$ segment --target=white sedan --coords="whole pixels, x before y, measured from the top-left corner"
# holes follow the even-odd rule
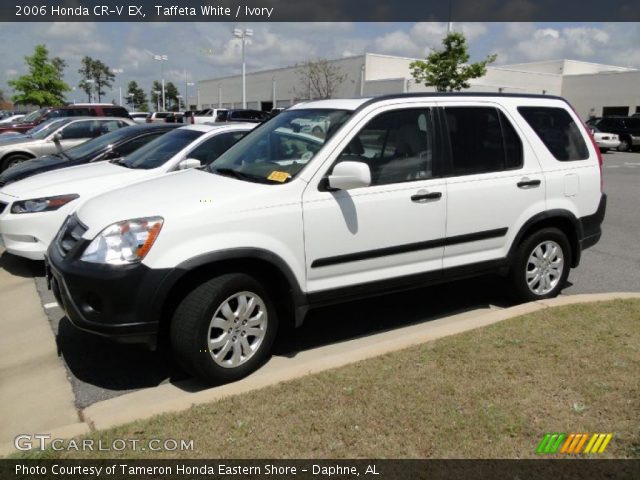
[[[67,216],[90,197],[122,186],[162,175],[172,171],[208,165],[256,125],[252,124],[235,123],[218,126],[196,125],[176,129],[150,142],[127,157],[105,162],[94,163],[61,169],[36,175],[10,184],[0,190],[0,241],[9,253],[35,260],[42,260],[47,249]],[[168,192],[158,192],[159,196]]]
[[[595,140],[601,152],[604,153],[611,149],[617,149],[620,144],[620,140],[618,135],[616,134],[602,132],[596,129],[592,128],[591,130]]]

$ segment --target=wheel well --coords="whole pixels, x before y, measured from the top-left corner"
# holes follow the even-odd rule
[[[546,228],[553,227],[559,229],[566,235],[571,247],[571,265],[573,269],[578,266],[580,259],[580,243],[578,237],[578,233],[575,225],[569,218],[560,216],[555,216],[553,217],[540,219],[534,222],[521,231],[517,240],[512,249],[512,252],[529,236],[536,231]]]
[[[4,168],[5,166],[4,164],[8,161],[13,157],[18,156],[26,157],[30,159],[32,158],[36,158],[34,155],[28,152],[16,151],[9,153],[1,158],[0,159],[0,167]]]
[[[192,290],[197,286],[214,277],[226,273],[244,273],[255,277],[268,291],[274,301],[282,324],[292,327],[295,323],[293,289],[285,274],[277,267],[268,261],[260,259],[244,258],[217,261],[199,266],[182,275],[171,288],[162,305],[159,332],[159,339],[162,343],[168,339],[169,326],[174,313],[181,300]]]

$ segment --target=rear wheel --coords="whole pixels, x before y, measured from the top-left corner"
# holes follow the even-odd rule
[[[278,318],[276,310],[267,292],[257,280],[250,276],[242,273],[230,273],[214,278],[198,286],[185,297],[176,310],[171,325],[171,344],[177,359],[186,370],[207,383],[221,383],[241,379],[257,369],[265,360],[269,354],[278,328]]]
[[[627,152],[631,150],[631,145],[632,147],[631,141],[630,139],[625,137],[626,138],[620,138],[620,144],[618,147],[618,151],[625,152]]]
[[[533,301],[557,296],[566,282],[571,264],[571,251],[568,239],[561,230],[554,228],[545,228],[534,233],[524,240],[518,248],[510,273],[510,280],[513,292],[518,301]]]

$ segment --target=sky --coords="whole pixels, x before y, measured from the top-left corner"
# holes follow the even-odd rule
[[[421,58],[439,46],[447,27],[446,23],[259,23],[238,25],[231,23],[0,23],[0,35],[3,53],[0,57],[0,87],[8,97],[13,93],[6,82],[26,72],[23,56],[32,54],[34,46],[41,43],[46,45],[51,55],[64,58],[68,63],[64,81],[76,88],[80,79],[78,72],[81,58],[86,55],[99,59],[114,69],[121,69],[112,89],[103,100],[119,100],[118,87],[134,80],[149,94],[152,81],[160,78],[160,64],[152,59],[152,54],[168,55],[168,61],[164,63],[164,80],[174,82],[183,95],[185,86],[185,73],[189,82],[241,73],[240,42],[232,36],[233,27],[251,28],[255,31],[246,55],[248,72],[294,65],[309,59],[346,57],[369,52]],[[640,23],[454,23],[453,28],[466,34],[470,45],[471,61],[479,60],[492,53],[498,53],[497,65],[564,58],[640,68]],[[68,94],[68,101],[88,101],[79,90]]]

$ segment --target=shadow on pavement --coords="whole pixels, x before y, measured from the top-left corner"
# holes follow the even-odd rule
[[[327,307],[310,312],[305,324],[299,329],[285,331],[278,339],[274,348],[274,355],[294,358],[298,352],[398,328],[480,308],[486,308],[490,305],[505,306],[512,305],[504,292],[504,280],[497,277],[484,277],[448,284]],[[101,399],[113,397],[131,390],[155,386],[169,381],[188,391],[197,391],[206,387],[193,380],[185,381],[189,376],[174,365],[168,353],[163,351],[152,352],[139,345],[118,344],[107,339],[78,330],[65,318],[60,323],[58,331],[58,342],[60,350],[70,370],[77,381],[93,386],[87,394],[88,399],[83,397],[86,388],[76,389],[78,406],[85,406]],[[100,392],[101,388],[112,392]]]
[[[33,278],[39,276],[44,276],[44,262],[31,260],[22,257],[16,256],[4,251],[0,256],[0,269],[3,269],[12,275],[24,278]]]

